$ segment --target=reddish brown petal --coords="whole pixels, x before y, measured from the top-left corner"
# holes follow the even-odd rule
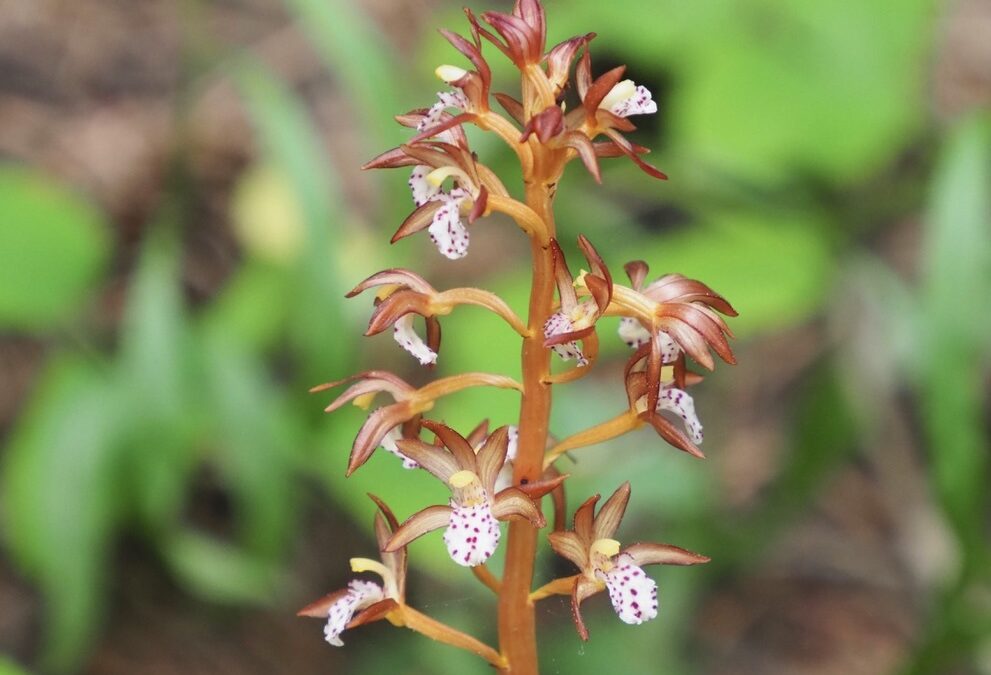
[[[470,43],[461,36],[457,34],[444,29],[440,29],[441,35],[447,39],[454,47],[471,61],[475,69],[479,73],[486,95],[488,86],[491,81],[491,72],[487,63],[477,46]]]
[[[541,143],[546,143],[563,132],[564,128],[563,112],[559,106],[551,105],[529,119],[524,128],[519,142],[525,142],[535,132]]]
[[[594,142],[593,147],[597,157],[608,158],[621,157],[628,153],[612,141]],[[629,148],[638,155],[650,153],[650,149],[637,144],[629,143]]]
[[[582,541],[586,547],[590,546],[594,540],[594,512],[595,506],[600,498],[600,494],[596,494],[588,499],[576,509],[573,522],[573,529]]]
[[[382,439],[389,430],[401,424],[410,417],[409,407],[408,403],[397,403],[376,410],[369,416],[359,431],[353,444],[346,475],[349,476],[369,459],[375,450],[380,444]]]
[[[399,439],[396,444],[400,451],[430,473],[438,478],[447,485],[451,476],[460,469],[453,456],[445,450],[437,446],[426,443],[418,439]]]
[[[497,429],[488,437],[476,456],[479,478],[486,492],[491,493],[499,473],[505,462],[508,445],[508,429],[505,425]]]
[[[612,539],[625,513],[630,496],[630,482],[624,482],[610,497],[602,506],[594,520],[593,531],[593,540],[604,539]]]
[[[390,240],[390,243],[395,243],[401,239],[416,233],[430,226],[436,213],[444,204],[442,201],[429,201],[417,208],[406,218]]]
[[[591,58],[589,48],[586,48],[575,69],[575,77],[576,85],[580,100],[584,101],[592,84],[591,67]]]
[[[467,440],[451,428],[443,424],[429,420],[423,420],[423,426],[435,433],[450,451],[460,469],[471,471],[478,474],[477,460],[474,450]]]
[[[634,260],[625,264],[624,268],[631,283],[633,289],[639,291],[642,289],[643,282],[649,272],[649,266],[644,260]]]
[[[435,294],[436,290],[421,276],[412,271],[400,268],[391,268],[376,273],[361,282],[344,297],[351,298],[370,288],[386,285],[404,286],[416,291],[427,294]]]
[[[655,412],[646,411],[639,417],[651,424],[660,436],[672,446],[700,459],[704,459],[705,457],[701,450],[680,430],[675,427],[672,423]]]
[[[489,419],[484,419],[469,433],[466,439],[473,448],[479,447],[488,435]]]
[[[580,610],[580,605],[586,599],[602,590],[601,586],[583,576],[579,576],[576,580],[575,586],[572,596],[572,613],[577,632],[583,641],[589,640],[589,634],[583,620]]]
[[[549,542],[553,550],[559,555],[567,559],[573,563],[580,569],[585,569],[589,562],[587,546],[581,540],[575,532],[569,531],[564,532],[553,532],[548,535]]]
[[[689,326],[702,335],[706,343],[712,347],[721,358],[728,363],[736,363],[732,352],[720,326],[717,322],[698,307],[690,304],[680,303],[664,303],[657,314],[663,318],[672,317]],[[668,322],[662,319],[663,325],[667,326]]]
[[[572,61],[582,46],[595,37],[596,33],[589,33],[583,36],[577,36],[560,43],[551,49],[546,58],[548,78],[555,89],[555,93],[559,94],[567,84]]]
[[[426,341],[428,348],[435,353],[439,353],[441,340],[441,326],[439,320],[434,317],[425,317],[427,338]],[[436,364],[429,364],[431,368]]]
[[[522,491],[530,497],[535,500],[539,499],[560,487],[570,474],[558,474],[545,477],[540,480],[516,486]]]
[[[570,131],[565,134],[563,138],[565,145],[574,149],[578,154],[586,169],[598,183],[602,183],[601,173],[596,156],[595,147],[585,134],[578,131]]]
[[[363,165],[362,170],[378,169],[383,168],[396,168],[408,166],[414,166],[418,164],[416,160],[406,153],[402,147],[397,147],[389,150],[377,156]]]
[[[511,117],[521,125],[525,123],[524,118],[524,109],[522,103],[509,95],[504,93],[495,93],[494,97]]]
[[[632,556],[634,563],[638,566],[653,564],[679,565],[684,566],[706,563],[710,561],[708,557],[672,545],[651,543],[636,543],[626,548],[621,552]]]
[[[328,612],[332,604],[348,593],[349,589],[345,588],[330,593],[304,607],[297,612],[297,616],[302,617],[306,617],[317,618],[326,620],[328,617]]]
[[[353,628],[380,620],[386,617],[387,614],[399,608],[399,604],[394,600],[389,597],[372,605],[355,615],[347,625],[348,630]]]
[[[365,335],[370,336],[375,335],[394,325],[397,320],[409,313],[414,313],[424,317],[432,314],[430,307],[430,298],[418,292],[409,290],[401,290],[393,293],[379,303],[375,308],[369,322]]]
[[[381,392],[386,392],[392,395],[395,400],[402,400],[407,398],[415,391],[412,386],[393,374],[386,371],[373,370],[336,381],[322,384],[311,388],[309,393],[318,393],[335,387],[346,382],[358,379],[359,381],[346,390],[325,408],[325,412],[332,412],[347,403],[363,395]]]
[[[376,514],[374,522],[374,527],[377,543],[380,550],[386,546],[393,532],[397,530],[399,526],[397,519],[389,507],[380,498],[368,492],[369,497],[375,502],[379,510]],[[384,552],[380,554],[384,564],[393,574],[396,580],[399,597],[404,599],[405,593],[405,580],[407,564],[407,551],[404,547],[392,552]]]
[[[590,274],[585,276],[585,283],[598,309],[600,315],[605,312],[611,299],[612,291],[611,284],[596,276]]]
[[[664,180],[668,179],[667,175],[652,165],[646,162],[641,159],[631,143],[627,140],[617,131],[608,128],[605,133],[612,139],[625,155],[629,157],[639,168],[649,175],[658,179]]]
[[[469,224],[472,224],[485,213],[487,206],[489,192],[487,187],[483,184],[479,189],[479,195],[474,199],[472,207],[468,215],[468,220]]]
[[[556,335],[546,338],[543,343],[545,347],[550,347],[578,340],[582,340],[593,334],[595,329],[593,325],[586,328]]]
[[[663,350],[660,333],[655,333],[648,344],[649,352],[647,358],[646,380],[647,390],[647,409],[652,412],[656,409],[659,397],[661,372],[663,365]]]
[[[451,507],[443,505],[435,505],[426,508],[410,516],[395,532],[387,545],[383,550],[389,552],[397,550],[423,535],[448,525],[452,511]]]
[[[714,362],[708,350],[708,345],[704,337],[692,326],[677,320],[670,319],[664,322],[664,329],[682,348],[693,359],[700,365],[711,371],[714,367]]]
[[[599,77],[593,82],[584,95],[582,99],[587,118],[594,123],[596,112],[603,99],[622,78],[625,71],[625,64],[612,69]]]
[[[475,113],[470,113],[466,112],[457,115],[445,120],[434,126],[424,130],[416,135],[409,143],[416,143],[433,137],[443,132],[468,122],[474,121],[477,117]]]
[[[512,517],[519,517],[527,519],[535,528],[540,529],[546,526],[546,521],[539,508],[530,497],[517,488],[509,487],[499,492],[495,497],[492,509],[493,515],[500,520],[506,520]]]
[[[566,259],[556,239],[552,238],[549,244],[552,253],[554,265],[555,278],[561,303],[562,311],[568,312],[577,306],[577,298],[573,284],[574,280],[567,265]]]

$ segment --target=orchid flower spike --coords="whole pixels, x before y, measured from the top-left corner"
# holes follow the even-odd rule
[[[612,606],[620,620],[628,624],[639,624],[655,618],[658,612],[657,584],[643,572],[642,565],[654,564],[691,565],[708,562],[707,557],[667,544],[639,543],[623,548],[613,537],[624,515],[630,496],[630,486],[628,482],[620,486],[595,515],[595,506],[600,497],[596,494],[576,509],[572,531],[550,533],[549,540],[554,551],[571,561],[579,568],[580,572],[575,578],[572,594],[573,619],[580,637],[586,641],[589,636],[580,611],[580,604],[589,597],[604,590],[608,590]]]
[[[380,553],[380,560],[361,558],[351,558],[352,571],[357,573],[372,572],[380,577],[381,583],[359,579],[351,580],[346,588],[333,592],[301,609],[296,615],[327,620],[324,630],[326,642],[334,646],[343,646],[340,636],[346,629],[384,619],[400,623],[405,602],[405,581],[407,565],[407,552],[404,547],[390,552]],[[387,505],[376,496],[368,494],[378,507],[374,522],[374,528],[379,548],[384,547],[392,535],[399,528],[397,520]]]
[[[473,567],[484,563],[494,552],[502,536],[497,521],[518,517],[525,518],[539,529],[546,524],[538,506],[528,494],[514,487],[508,487],[496,493],[495,484],[500,470],[505,463],[508,446],[508,428],[502,427],[490,434],[477,454],[467,439],[445,425],[425,420],[423,425],[433,431],[442,443],[443,448],[416,440],[403,440],[398,443],[401,451],[448,486],[452,494],[449,505],[430,506],[411,516],[396,531],[385,550],[397,550],[420,536],[437,529],[445,528],[444,541],[451,559],[460,565]]]

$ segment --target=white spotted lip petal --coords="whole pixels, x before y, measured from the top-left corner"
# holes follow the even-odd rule
[[[445,531],[443,538],[451,558],[460,565],[472,567],[482,564],[494,553],[501,536],[500,530],[488,501],[469,507],[453,507],[449,524]]]
[[[619,618],[627,624],[640,624],[656,617],[658,612],[657,585],[641,568],[631,563],[628,556],[621,556],[618,564],[604,576],[611,602]]]

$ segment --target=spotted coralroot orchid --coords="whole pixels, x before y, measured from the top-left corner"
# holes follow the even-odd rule
[[[607,589],[613,608],[620,620],[628,624],[639,624],[656,617],[658,613],[657,584],[643,572],[642,566],[652,564],[691,565],[708,562],[709,558],[668,544],[638,543],[624,548],[613,538],[620,524],[630,498],[630,484],[624,482],[602,506],[596,515],[595,507],[600,497],[595,495],[582,504],[575,512],[573,529],[565,532],[556,532],[549,535],[551,545],[555,552],[573,562],[581,571],[571,582],[572,612],[577,631],[583,640],[590,638],[580,611],[581,602],[595,594]]]
[[[405,603],[405,584],[407,561],[407,550],[403,547],[390,552],[381,552],[379,560],[364,558],[351,558],[352,571],[359,573],[370,572],[379,576],[380,582],[357,579],[350,581],[346,588],[333,592],[301,609],[297,615],[327,620],[324,636],[329,644],[336,646],[344,645],[339,636],[348,628],[383,619],[402,625],[402,609]],[[378,507],[374,522],[374,529],[379,549],[384,549],[392,535],[398,528],[398,523],[393,513],[383,501],[374,495],[369,495]]]
[[[456,311],[487,311],[502,319],[522,340],[520,381],[495,373],[447,374],[418,387],[387,371],[373,370],[312,388],[315,393],[345,387],[326,409],[330,413],[349,403],[371,411],[355,436],[345,472],[372,471],[374,450],[384,448],[385,461],[400,461],[411,478],[422,471],[443,482],[447,502],[423,505],[400,524],[380,501],[375,530],[383,560],[354,559],[354,570],[378,572],[382,583],[361,578],[302,611],[327,621],[326,638],[338,646],[344,629],[382,618],[481,657],[502,675],[537,675],[536,601],[555,595],[571,595],[579,635],[588,637],[579,609],[584,599],[606,589],[622,622],[639,624],[657,615],[657,586],[641,569],[645,564],[696,564],[708,559],[673,546],[641,543],[623,547],[614,538],[630,495],[626,483],[596,513],[597,495],[577,508],[570,531],[562,458],[649,424],[670,445],[700,459],[703,431],[690,390],[719,359],[734,364],[726,318],[737,314],[727,300],[703,283],[672,273],[647,283],[648,266],[639,260],[625,265],[629,286],[617,281],[605,259],[581,231],[558,232],[554,211],[557,189],[568,165],[577,160],[599,183],[604,180],[600,161],[626,156],[650,177],[665,179],[666,175],[643,158],[649,151],[628,139],[638,116],[658,113],[661,106],[647,87],[627,77],[623,66],[595,74],[591,56],[592,31],[548,47],[546,14],[540,0],[515,0],[510,12],[466,10],[468,35],[440,31],[456,51],[459,64],[442,64],[434,72],[447,88],[395,119],[410,133],[405,142],[369,160],[364,169],[398,168],[408,172],[413,208],[392,236],[392,243],[433,248],[411,236],[424,231],[443,258],[457,260],[475,254],[470,245],[475,226],[502,227],[499,213],[515,225],[505,235],[527,237],[531,254],[530,298],[525,318],[495,293],[472,287],[439,289],[414,270],[394,268],[371,274],[347,294],[374,298],[366,336],[390,332],[397,344],[414,358],[411,367],[442,368],[441,319]],[[413,608],[405,599],[405,558],[408,544],[438,529],[455,570],[465,568],[497,597],[498,646],[488,645]],[[550,433],[553,389],[603,367],[599,357],[600,328],[618,329],[620,338],[632,349],[624,368],[614,362],[614,378],[625,386],[626,401],[616,401],[617,415],[560,439]],[[481,386],[519,391],[519,413],[492,430],[486,419],[464,434],[430,416],[463,390]],[[468,129],[493,136],[516,156],[523,184],[510,188],[470,144]],[[578,567],[580,573],[533,586],[538,548],[543,540]],[[489,57],[507,58],[519,72],[518,91],[494,92]],[[569,265],[569,243],[576,240],[584,268]],[[563,102],[566,91],[575,91],[580,103],[569,110]],[[489,567],[497,549],[504,554],[501,570]]]
[[[470,567],[481,565],[494,553],[501,537],[497,520],[508,520],[514,517],[527,519],[538,529],[546,525],[543,516],[529,494],[515,487],[507,487],[496,493],[495,484],[506,459],[509,439],[508,428],[502,427],[489,435],[477,453],[468,440],[449,427],[428,421],[423,425],[435,432],[443,447],[411,439],[399,441],[400,451],[450,487],[452,494],[449,505],[428,506],[405,521],[390,541],[386,550],[394,550],[431,531],[445,527],[444,540],[451,559],[460,565]]]

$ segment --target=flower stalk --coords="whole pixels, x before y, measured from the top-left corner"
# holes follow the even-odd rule
[[[669,544],[637,543],[624,547],[614,538],[630,498],[629,482],[620,486],[596,513],[598,494],[586,500],[573,513],[571,530],[567,530],[566,479],[557,462],[569,451],[605,442],[648,424],[670,445],[701,459],[702,427],[687,387],[703,380],[688,364],[712,371],[716,355],[732,365],[731,333],[722,316],[736,316],[731,304],[706,285],[672,273],[647,284],[648,266],[639,260],[624,266],[631,285],[618,284],[605,261],[585,235],[574,233],[589,270],[573,275],[554,223],[554,200],[566,166],[576,159],[600,183],[599,159],[625,156],[654,179],[667,177],[641,157],[648,151],[623,136],[636,128],[628,118],[658,111],[648,89],[624,78],[623,66],[593,77],[589,45],[595,33],[576,36],[547,50],[545,14],[540,0],[517,0],[511,13],[485,12],[478,17],[466,9],[471,38],[440,31],[469,64],[440,66],[435,73],[452,89],[438,94],[435,104],[397,116],[398,123],[415,130],[411,140],[374,158],[364,168],[407,168],[414,209],[392,238],[393,244],[425,230],[440,255],[454,261],[470,254],[471,229],[495,211],[510,216],[530,243],[531,286],[526,322],[498,295],[476,288],[437,289],[412,270],[392,269],[370,275],[347,295],[374,291],[374,307],[366,336],[392,329],[394,340],[424,367],[440,363],[440,319],[468,304],[496,313],[521,339],[521,382],[494,373],[451,374],[417,388],[386,371],[372,371],[312,388],[315,393],[351,383],[326,409],[329,413],[349,402],[367,409],[380,392],[393,402],[371,412],[355,438],[346,474],[364,467],[378,446],[397,457],[408,470],[429,472],[449,489],[448,503],[426,506],[400,523],[379,497],[375,528],[381,559],[353,558],[353,572],[378,575],[382,583],[360,579],[304,608],[300,615],[324,618],[327,642],[340,646],[343,631],[382,619],[479,656],[504,675],[537,675],[539,668],[534,603],[555,595],[571,595],[575,627],[582,640],[590,636],[579,608],[586,599],[606,589],[619,620],[637,625],[658,615],[658,586],[641,567],[652,564],[694,565],[709,559]],[[498,650],[424,614],[405,601],[407,544],[441,529],[449,557],[497,597]],[[616,416],[549,445],[553,387],[584,377],[597,363],[600,322],[619,316],[618,337],[634,350],[622,371],[628,406]],[[437,403],[469,387],[516,389],[521,395],[518,418],[491,431],[486,419],[465,435],[428,417]],[[517,155],[523,176],[522,199],[518,199],[469,146],[465,125],[496,134]],[[482,45],[507,57],[520,70],[520,97],[491,92],[491,73]],[[535,584],[537,550],[542,541],[578,567],[578,574]],[[491,570],[486,563],[499,545],[506,546],[502,573]],[[581,103],[569,112],[560,99],[571,86]],[[553,532],[541,508],[544,496],[551,497]],[[573,362],[574,366],[552,373],[554,357]],[[494,96],[509,117],[492,110],[489,98]]]

